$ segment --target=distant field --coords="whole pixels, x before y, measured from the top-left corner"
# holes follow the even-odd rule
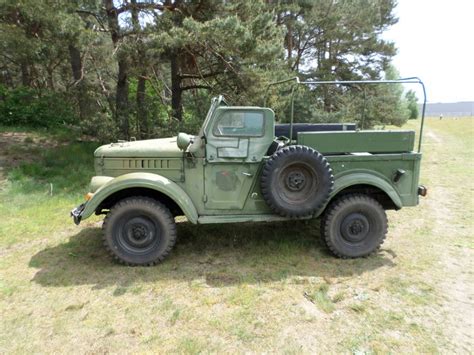
[[[390,232],[380,252],[372,257],[355,260],[339,260],[330,256],[319,240],[319,222],[209,226],[195,226],[180,222],[177,247],[163,264],[152,268],[130,268],[115,264],[101,245],[100,219],[96,217],[76,227],[68,216],[69,210],[81,201],[92,173],[92,153],[97,143],[73,143],[37,132],[26,133],[0,129],[0,252],[0,353],[58,352],[62,353],[159,352],[196,353],[200,352],[365,353],[433,353],[472,353],[474,349],[474,244],[473,240],[474,184],[474,119],[427,119],[424,142],[421,180],[430,190],[418,207],[389,212]],[[417,128],[420,121],[411,121],[405,128]]]

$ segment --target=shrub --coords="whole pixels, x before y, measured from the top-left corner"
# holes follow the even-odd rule
[[[53,92],[42,91],[42,93],[34,89],[25,87],[20,87],[11,89],[0,85],[0,125],[11,126],[45,127],[46,128],[75,123],[76,119],[74,112],[65,95]]]

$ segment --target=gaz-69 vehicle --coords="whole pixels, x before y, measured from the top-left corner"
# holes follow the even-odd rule
[[[321,235],[328,248],[336,257],[349,258],[366,256],[378,249],[387,234],[386,210],[418,205],[418,195],[426,195],[426,188],[418,185],[421,154],[414,151],[415,131],[357,130],[354,124],[293,124],[293,114],[289,125],[275,125],[274,111],[266,107],[228,106],[222,97],[214,98],[199,133],[195,137],[181,132],[177,137],[113,143],[99,147],[94,154],[96,176],[92,178],[86,201],[71,212],[76,224],[94,214],[106,214],[103,225],[105,245],[116,260],[129,265],[152,265],[161,261],[169,254],[176,240],[176,229],[174,217],[183,215],[193,224],[285,221],[295,219],[321,218]]]

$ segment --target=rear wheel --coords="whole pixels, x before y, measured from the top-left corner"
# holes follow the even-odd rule
[[[346,258],[353,258],[366,256],[377,250],[384,241],[387,231],[387,219],[385,211],[379,202],[369,196],[361,194],[352,194],[340,198],[329,205],[324,214],[321,224],[321,234],[326,244],[333,254],[339,257]]]
[[[104,231],[104,243],[106,247],[115,259],[120,262],[130,266],[139,265],[153,265],[161,261],[168,255],[175,243],[176,237],[176,227],[173,216],[165,206],[156,200],[146,197],[131,197],[118,202],[111,210],[105,219],[103,227]]]

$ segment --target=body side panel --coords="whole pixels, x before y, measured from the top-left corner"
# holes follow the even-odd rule
[[[174,181],[183,181],[184,179],[183,157],[175,158],[142,157],[138,156],[136,157],[106,157],[106,159],[96,158],[102,166],[102,170],[101,171],[103,175],[115,177],[135,172],[140,172],[158,174]]]
[[[376,130],[374,131],[355,131],[311,132],[299,132],[297,138],[298,144],[306,145],[315,149],[324,154],[333,153],[343,153],[364,152],[379,153],[402,152],[410,152],[414,149],[415,131],[388,131]]]
[[[334,191],[337,193],[338,186],[349,187],[348,183],[350,182],[354,185],[361,184],[373,185],[385,191],[391,198],[397,207],[408,206],[414,206],[418,204],[418,190],[421,154],[417,153],[403,153],[401,154],[353,155],[327,156],[333,170],[335,178],[335,182]],[[396,180],[396,176],[398,172],[404,173]],[[374,181],[379,183],[379,185],[374,185]]]

